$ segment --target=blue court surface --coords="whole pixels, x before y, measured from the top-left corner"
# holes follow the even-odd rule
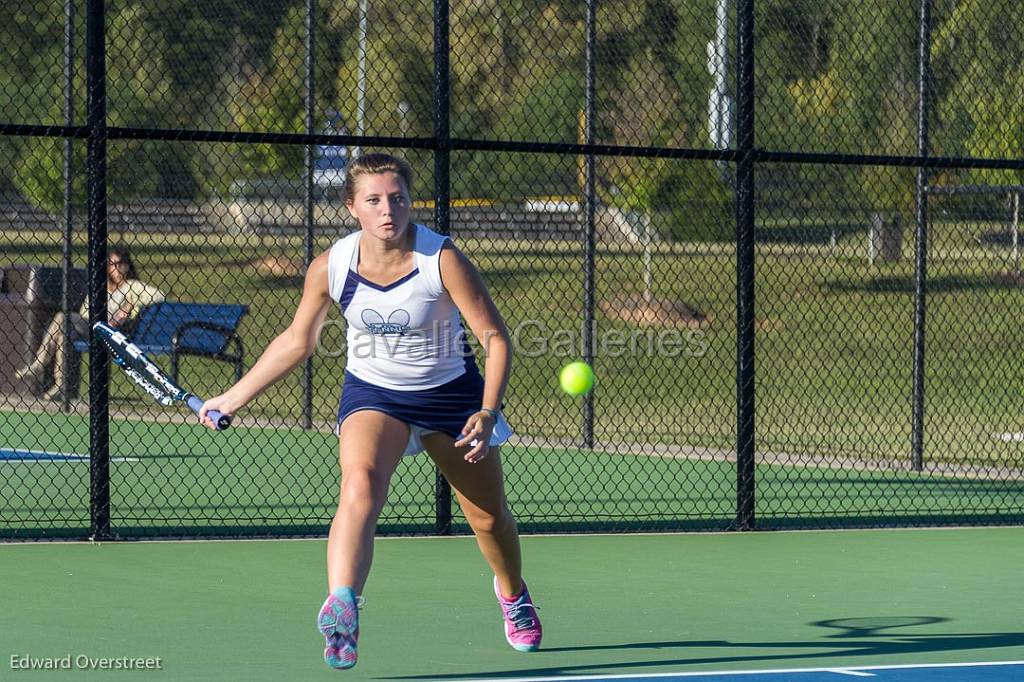
[[[48,451],[5,448],[0,448],[0,461],[9,462],[90,462],[89,455]],[[110,457],[110,462],[132,462],[139,461],[137,457]]]
[[[675,681],[696,682],[834,682],[859,679],[887,682],[1016,682],[1024,680],[1024,661],[974,663],[815,668],[809,669],[788,669],[753,671],[735,671],[695,673],[672,673],[631,676],[612,675],[540,677],[506,679],[505,682],[571,682],[592,680],[606,682],[671,682]]]

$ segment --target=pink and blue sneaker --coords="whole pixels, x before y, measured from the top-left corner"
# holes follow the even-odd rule
[[[507,599],[501,595],[498,585],[497,576],[494,580],[494,589],[503,613],[506,640],[515,650],[523,652],[530,652],[537,651],[540,646],[542,635],[541,623],[537,614],[538,607],[533,604],[525,583],[519,595],[511,599]]]
[[[359,635],[359,617],[358,610],[362,605],[363,601],[361,597],[357,597],[351,587],[341,587],[328,596],[320,610],[317,621],[319,631],[324,635],[326,642],[324,660],[330,667],[338,669],[349,669],[357,664],[357,643]]]

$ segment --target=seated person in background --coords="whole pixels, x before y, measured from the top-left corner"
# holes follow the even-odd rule
[[[109,250],[107,265],[107,290],[108,294],[107,313],[109,325],[128,331],[141,309],[147,305],[161,302],[166,298],[163,292],[140,281],[129,251],[122,246]],[[28,380],[38,385],[44,383],[49,365],[53,365],[54,384],[44,395],[45,399],[58,400],[64,387],[64,355],[67,351],[64,333],[64,312],[57,312],[43,336],[32,362],[18,371],[15,376],[17,380]],[[89,334],[88,313],[88,300],[86,300],[78,312],[71,315],[71,341],[87,338]]]

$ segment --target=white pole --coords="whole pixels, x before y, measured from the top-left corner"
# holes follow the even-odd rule
[[[728,53],[727,38],[729,0],[716,0],[716,18],[714,38],[707,43],[708,71],[713,77],[713,82],[709,97],[708,125],[711,144],[715,149],[728,150],[732,145],[732,101],[728,94],[727,75],[728,77],[727,58]],[[728,181],[729,175],[728,163],[720,160],[717,164],[724,180]]]
[[[728,117],[727,90],[727,38],[728,16],[728,0],[718,0],[716,8],[716,47],[717,65],[715,83],[715,88],[719,95],[721,104],[720,111],[721,129],[723,146],[728,146],[731,136],[728,132],[731,122]]]
[[[1013,200],[1012,234],[1013,248],[1014,274],[1020,274],[1021,270],[1019,242],[1019,203],[1020,193],[1013,193]]]
[[[713,147],[726,150],[731,144],[730,115],[730,104],[727,93],[727,38],[728,16],[728,0],[717,0],[715,37],[708,45],[708,69],[713,78],[713,84],[709,102],[709,131]]]
[[[368,7],[368,0],[360,0],[358,66],[356,132],[358,136],[364,135],[365,127],[366,81],[367,37]],[[356,146],[352,158],[361,157],[361,146]]]
[[[644,275],[645,299],[648,303],[653,300],[653,281],[652,258],[652,220],[650,210],[645,210],[642,212],[643,234],[643,257]]]

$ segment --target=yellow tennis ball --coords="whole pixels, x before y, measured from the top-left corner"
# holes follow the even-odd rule
[[[559,377],[559,382],[561,387],[564,392],[572,396],[580,396],[590,391],[594,383],[594,373],[592,369],[586,362],[577,361],[569,364],[562,368]]]

